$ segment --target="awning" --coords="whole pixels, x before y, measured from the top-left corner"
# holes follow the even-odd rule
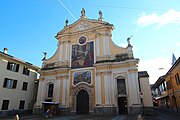
[[[42,102],[42,104],[46,104],[53,105],[58,105],[60,103],[56,102],[44,102],[46,101]]]
[[[169,95],[164,95],[156,97],[155,98],[156,100],[161,99],[168,96]]]

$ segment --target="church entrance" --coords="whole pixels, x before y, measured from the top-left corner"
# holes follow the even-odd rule
[[[88,114],[89,112],[89,96],[85,90],[80,90],[77,96],[76,111],[77,114]]]
[[[118,97],[118,104],[119,114],[127,114],[127,102],[126,97]]]

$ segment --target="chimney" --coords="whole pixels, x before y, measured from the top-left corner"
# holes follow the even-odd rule
[[[3,51],[6,55],[8,51],[8,48],[4,48],[4,51]]]

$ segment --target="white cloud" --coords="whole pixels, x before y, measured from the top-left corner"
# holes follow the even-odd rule
[[[138,50],[139,49],[135,46],[137,45],[133,45],[133,52],[137,52]]]
[[[159,46],[163,45],[159,42],[156,42],[152,43],[152,46]]]
[[[162,14],[153,13],[151,14],[141,13],[143,14],[139,17],[138,18],[136,22],[138,25],[143,26],[156,25],[158,29],[159,28],[162,27],[168,24],[180,24],[180,11],[176,11],[172,9]]]
[[[160,49],[161,52],[166,53],[168,50],[165,48]]]
[[[169,69],[171,66],[171,60],[169,59],[167,59],[160,57],[156,58],[147,60],[143,60],[141,61],[140,59],[139,68],[138,66],[139,71],[147,71],[150,77],[149,78],[150,84],[154,84],[157,79],[161,76],[165,74],[166,74],[166,73]],[[165,68],[161,70],[158,69],[161,68]]]
[[[180,42],[178,42],[177,41],[176,46],[180,47]]]

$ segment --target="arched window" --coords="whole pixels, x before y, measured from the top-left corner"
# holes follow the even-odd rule
[[[126,94],[126,90],[125,79],[117,79],[117,86],[118,94],[122,94],[120,95],[124,94],[125,95]]]
[[[51,83],[48,85],[48,97],[53,97],[53,93],[54,85],[55,84]]]

